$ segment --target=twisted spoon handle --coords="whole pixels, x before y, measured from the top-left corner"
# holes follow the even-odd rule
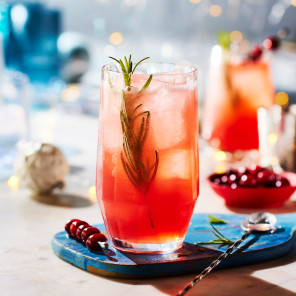
[[[194,285],[198,283],[201,279],[207,275],[224,259],[239,245],[240,245],[242,241],[246,239],[250,233],[251,232],[245,232],[243,236],[234,243],[222,254],[215,260],[205,269],[189,283],[186,285],[184,289],[177,294],[177,296],[184,296],[188,291],[194,287]]]

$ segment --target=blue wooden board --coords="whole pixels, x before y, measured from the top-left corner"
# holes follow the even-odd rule
[[[86,247],[72,239],[68,238],[65,231],[56,234],[52,240],[52,247],[55,254],[64,260],[80,268],[93,273],[106,276],[121,278],[144,278],[196,273],[200,272],[206,267],[220,254],[227,249],[227,246],[213,245],[196,245],[195,242],[209,241],[215,238],[212,233],[207,214],[194,214],[193,216],[182,248],[174,252],[165,254],[137,254],[121,252],[111,247],[103,252],[92,253]],[[278,216],[277,230],[272,234],[251,234],[242,244],[239,249],[224,260],[217,268],[225,268],[243,265],[263,261],[270,260],[287,254],[293,247],[296,237],[296,214],[283,214]],[[241,229],[240,224],[246,215],[235,215],[215,214],[215,216],[228,221],[228,224],[215,226],[227,237],[232,240],[237,240],[245,232]],[[96,225],[101,231],[105,231],[104,225]],[[183,256],[180,254],[188,254]]]

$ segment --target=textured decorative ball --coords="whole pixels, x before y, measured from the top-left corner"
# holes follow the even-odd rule
[[[21,184],[29,188],[38,193],[44,193],[49,192],[56,188],[63,188],[65,178],[69,171],[69,166],[65,157],[60,149],[50,144],[30,142],[22,146],[20,150],[20,154],[16,162],[15,168]]]

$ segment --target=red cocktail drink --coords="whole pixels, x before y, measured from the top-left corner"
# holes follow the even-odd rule
[[[180,247],[185,236],[198,194],[198,148],[196,68],[167,64],[146,63],[142,65],[142,71],[152,75],[149,85],[145,90],[140,90],[150,76],[146,74],[131,74],[131,85],[126,87],[121,73],[112,65],[108,65],[103,68],[102,76],[97,175],[97,191],[98,199],[108,233],[114,246],[120,249],[137,252],[160,252],[169,251]],[[165,75],[158,72],[165,68]]]

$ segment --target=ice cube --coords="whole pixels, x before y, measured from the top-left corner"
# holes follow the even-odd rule
[[[191,154],[191,150],[181,149],[167,149],[167,150],[159,152],[159,163],[157,173],[157,179],[167,179],[174,178],[187,179],[191,178],[192,173],[190,172],[192,171],[191,167],[192,163]]]
[[[182,84],[186,84],[187,80],[187,76],[182,73],[178,72],[171,72],[167,74],[163,74],[157,75],[156,73],[153,77],[154,80],[157,81],[165,82],[169,84],[174,84],[178,85]]]
[[[175,146],[184,141],[187,136],[186,126],[185,125],[185,121],[182,113],[177,110],[167,110],[160,112],[151,112],[150,126],[148,138],[148,141],[151,140],[156,150],[160,150],[170,148]]]

